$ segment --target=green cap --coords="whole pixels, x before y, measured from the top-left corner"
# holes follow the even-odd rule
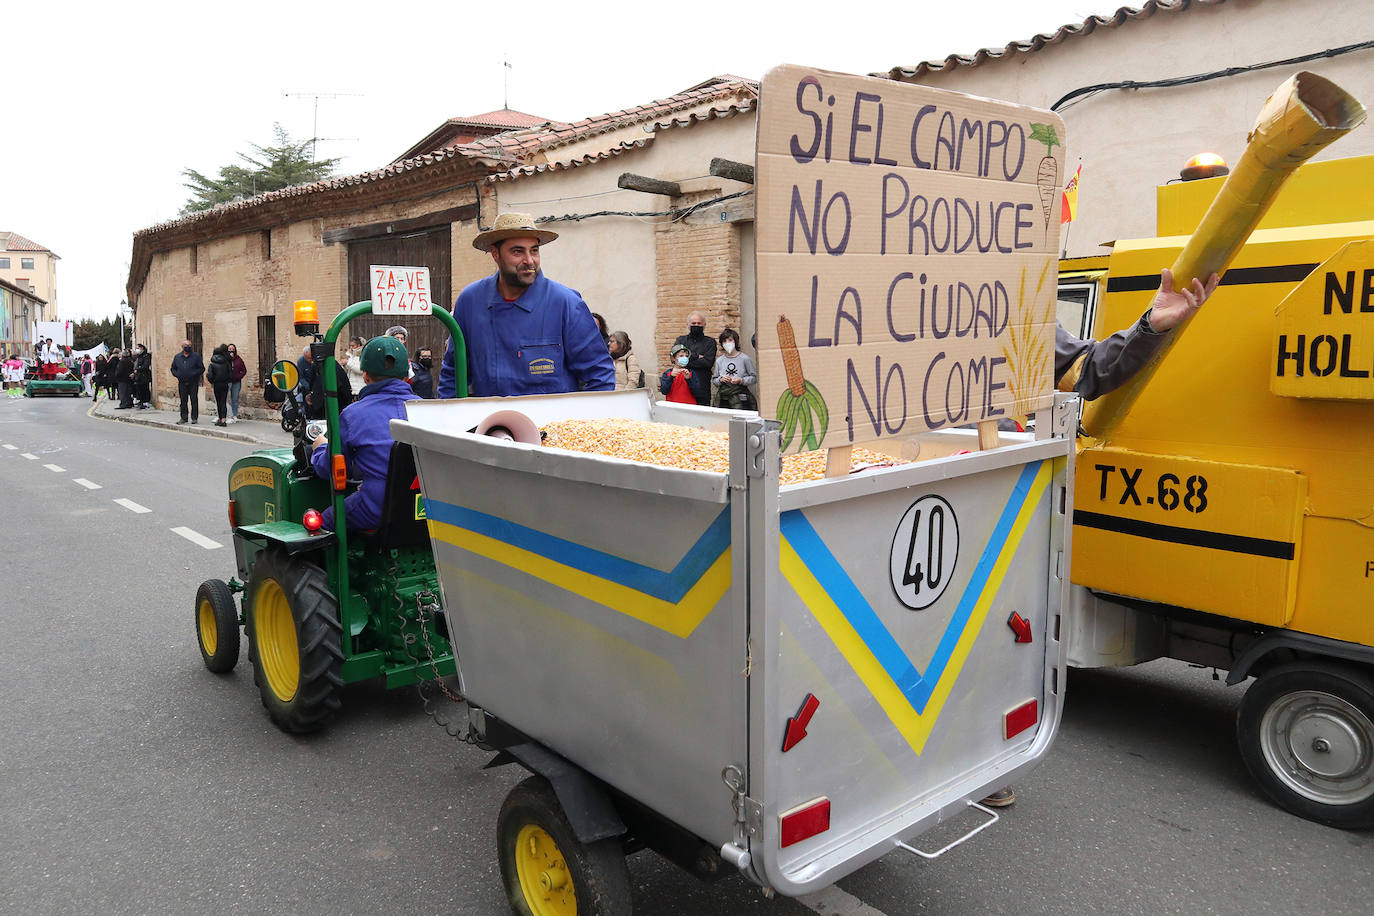
[[[362,349],[360,357],[360,369],[374,378],[390,377],[407,378],[409,370],[408,354],[404,345],[394,338],[384,336],[370,339]],[[388,366],[388,358],[392,362]]]

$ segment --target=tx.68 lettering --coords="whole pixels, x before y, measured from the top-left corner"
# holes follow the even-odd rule
[[[1163,473],[1154,481],[1141,481],[1143,469],[1105,464],[1095,464],[1100,476],[1099,500],[1104,502],[1116,495],[1119,486],[1120,494],[1116,504],[1124,505],[1131,501],[1134,505],[1157,505],[1166,511],[1173,511],[1181,507],[1191,513],[1200,513],[1208,507],[1208,480],[1201,475],[1191,475],[1183,479],[1172,473]],[[1146,490],[1143,499],[1141,493],[1142,485]]]

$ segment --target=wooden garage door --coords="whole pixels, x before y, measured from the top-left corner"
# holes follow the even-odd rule
[[[371,287],[368,270],[370,265],[421,266],[430,268],[433,301],[447,307],[452,306],[451,273],[451,228],[446,226],[402,235],[348,242],[349,303],[371,299]],[[405,326],[408,332],[407,346],[412,356],[422,345],[433,349],[436,371],[450,336],[439,320],[431,317],[397,320],[393,317],[365,315],[352,321],[345,333],[350,337],[356,335],[366,339],[383,334],[388,327],[398,324]]]

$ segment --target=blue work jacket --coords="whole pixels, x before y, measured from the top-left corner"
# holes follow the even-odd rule
[[[506,302],[498,291],[496,274],[468,285],[458,296],[453,314],[464,334],[467,349],[469,386],[474,396],[510,396],[614,389],[614,370],[608,349],[588,308],[579,293],[540,274],[515,302]],[[453,344],[450,340],[441,368],[438,391],[439,398],[453,398],[456,393]]]
[[[390,419],[406,417],[404,402],[418,398],[404,379],[385,378],[364,387],[359,398],[342,411],[339,417],[339,433],[342,453],[346,460],[349,476],[362,480],[359,488],[345,498],[346,526],[348,531],[374,529],[380,521],[393,439],[389,427]],[[316,474],[326,479],[330,478],[330,458],[327,444],[321,444],[312,450],[311,461]],[[333,506],[323,512],[325,529],[334,530]]]

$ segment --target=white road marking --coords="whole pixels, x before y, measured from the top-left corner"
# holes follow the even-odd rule
[[[206,549],[214,549],[222,547],[223,545],[187,527],[180,526],[169,529],[173,532]]]
[[[43,467],[57,473],[61,473],[65,472],[65,469],[61,467],[54,464],[47,464]]]
[[[21,453],[21,457],[30,460],[37,460],[38,456],[31,453]]]
[[[7,450],[16,450],[19,448],[12,444],[7,443],[2,446]]]
[[[835,885],[833,885],[820,891],[793,899],[822,916],[885,916],[882,912],[872,907]]]
[[[153,511],[131,500],[122,498],[113,500],[117,504],[133,512],[141,514]]]
[[[72,481],[88,489],[93,490],[102,488],[101,485],[95,483],[84,478],[76,478]]]

